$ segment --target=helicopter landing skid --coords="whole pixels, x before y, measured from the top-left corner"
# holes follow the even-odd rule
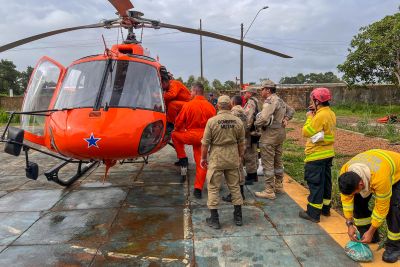
[[[98,161],[94,161],[87,163],[83,166],[82,165],[83,162],[81,160],[78,164],[78,166],[76,174],[69,179],[67,180],[63,180],[59,178],[58,174],[59,170],[71,162],[66,161],[59,164],[44,173],[47,178],[48,181],[52,181],[62,186],[66,186],[66,187],[71,185],[77,180],[83,176],[83,175],[97,164],[98,164]]]

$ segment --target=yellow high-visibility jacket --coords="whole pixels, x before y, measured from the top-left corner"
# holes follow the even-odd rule
[[[371,217],[371,224],[375,227],[379,227],[385,219],[388,213],[390,205],[390,199],[392,195],[392,186],[400,180],[400,154],[395,152],[378,149],[374,149],[358,154],[342,166],[340,174],[347,172],[350,165],[356,163],[363,163],[369,167],[371,173],[370,184],[370,190],[375,196],[375,205]],[[341,199],[345,218],[350,219],[353,217],[354,203],[354,195],[347,195],[341,194]]]
[[[304,161],[306,162],[324,159],[332,157],[335,155],[333,146],[334,142],[334,138],[336,129],[336,117],[334,112],[328,107],[323,107],[317,110],[315,115],[313,117],[309,116],[306,121],[304,125],[302,130],[303,136],[308,138],[305,148],[305,154],[306,156]],[[324,140],[316,143],[311,143],[310,137],[322,131],[324,132]]]

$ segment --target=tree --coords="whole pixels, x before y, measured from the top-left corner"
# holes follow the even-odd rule
[[[6,60],[1,60],[0,63],[0,94],[8,94],[10,89],[13,89],[14,91],[18,91],[20,87],[18,83],[18,79],[20,74],[16,68],[16,67],[12,61]]]
[[[182,77],[179,77],[175,79],[179,81],[183,83],[185,82],[183,80]]]
[[[215,90],[223,90],[224,88],[224,87],[221,82],[217,79],[214,79],[212,82],[212,86],[214,89]]]
[[[224,84],[225,90],[232,90],[236,88],[237,87],[235,82],[230,80],[227,81],[226,80]]]
[[[345,62],[338,66],[339,71],[344,73],[343,79],[350,84],[365,83],[379,83],[386,82],[400,84],[400,13],[386,17],[365,27],[362,27],[357,35],[353,37],[350,48],[348,49],[349,53]]]
[[[190,75],[188,78],[187,82],[185,84],[189,89],[195,81],[195,79],[194,75]]]
[[[34,69],[33,67],[29,66],[28,66],[26,70],[21,72],[19,76],[19,81],[18,79],[19,86],[19,90],[15,93],[21,95],[22,95],[26,89],[28,85],[30,77]]]
[[[332,72],[328,72],[324,73],[310,73],[305,75],[301,73],[300,73],[295,76],[291,77],[284,77],[280,79],[280,84],[296,84],[317,83],[334,83],[341,82],[341,80]]]

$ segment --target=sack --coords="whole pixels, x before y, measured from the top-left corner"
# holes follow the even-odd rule
[[[349,241],[346,245],[345,247],[345,251],[346,255],[350,257],[353,260],[357,262],[369,262],[373,261],[373,254],[371,250],[368,245],[360,242]],[[360,241],[360,235],[358,231],[357,233],[357,237]]]

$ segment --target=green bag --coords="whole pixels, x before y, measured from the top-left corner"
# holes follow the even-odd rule
[[[366,244],[359,242],[350,241],[346,244],[345,249],[345,251],[346,255],[350,257],[353,260],[357,262],[369,262],[373,261],[373,254],[369,246]],[[358,231],[357,232],[357,239],[360,240],[360,235]]]

